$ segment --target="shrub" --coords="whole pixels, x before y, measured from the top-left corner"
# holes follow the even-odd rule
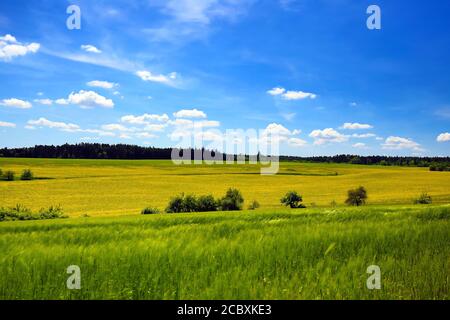
[[[145,214],[143,215],[150,214],[156,214],[160,213],[159,209],[152,207],[148,207],[144,208],[141,212],[141,214]]]
[[[14,207],[8,208],[0,208],[0,221],[28,220],[56,219],[57,218],[65,218],[68,216],[63,215],[63,209],[59,206],[52,206],[46,209],[41,209],[38,213],[34,213],[29,209],[22,205],[18,204]]]
[[[254,210],[260,207],[260,205],[258,201],[255,200],[254,199],[248,207],[249,210]]]
[[[432,202],[432,197],[426,193],[424,191],[418,198],[414,200],[414,204],[431,204]]]
[[[335,207],[337,206],[337,202],[334,200],[333,199],[330,203],[330,206],[334,208]]]
[[[199,197],[197,201],[197,211],[201,212],[216,211],[217,211],[218,206],[217,202],[212,195],[203,195]]]
[[[183,208],[182,212],[194,212],[198,211],[197,208],[197,198],[194,196],[196,195],[189,194],[185,196],[183,200]]]
[[[1,169],[0,170],[0,180],[3,176],[3,173]]]
[[[224,197],[220,200],[220,209],[224,211],[227,211],[242,210],[244,199],[241,193],[238,189],[233,188],[229,188],[226,193]]]
[[[4,178],[4,180],[9,181],[13,181],[15,177],[15,173],[14,172],[9,170],[10,171],[6,171],[3,176]]]
[[[25,171],[24,169],[20,178],[22,180],[33,180],[34,177],[32,171],[29,169],[25,169]]]
[[[366,201],[367,197],[367,193],[366,189],[362,186],[358,187],[360,188],[349,190],[348,193],[348,197],[345,202],[345,203],[349,205],[356,206],[364,205]]]
[[[181,194],[171,198],[167,207],[165,210],[168,213],[178,213],[183,212],[184,204],[184,195],[183,193]]]
[[[285,196],[280,199],[280,202],[286,206],[288,206],[291,208],[304,208],[306,207],[302,204],[301,203],[303,200],[301,195],[300,195],[295,191],[290,191],[286,193]]]

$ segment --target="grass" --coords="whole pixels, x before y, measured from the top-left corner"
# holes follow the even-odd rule
[[[0,299],[450,299],[450,172],[431,172],[426,168],[391,167],[327,164],[282,163],[279,175],[261,177],[259,167],[250,165],[175,166],[169,161],[26,159],[0,158],[0,169],[19,172],[29,168],[38,179],[29,181],[0,181],[0,207],[14,207],[19,203],[37,212],[41,208],[59,204],[70,219],[0,222]],[[177,214],[139,214],[144,207],[162,211],[172,196],[182,193],[220,197],[230,187],[238,187],[246,200],[244,208],[256,200],[262,208],[239,212],[220,212]],[[348,190],[362,185],[367,189],[369,206],[350,208],[343,205]],[[309,208],[296,210],[282,208],[280,198],[289,190],[298,191]],[[67,269],[71,264],[81,267],[81,290],[66,289]],[[381,267],[381,290],[366,289],[367,269],[371,264]],[[413,205],[413,200],[423,193],[432,196],[433,204]]]
[[[1,206],[13,206],[20,203],[34,210],[51,205],[61,205],[68,216],[77,217],[87,214],[91,216],[105,216],[133,214],[139,214],[143,208],[151,206],[163,211],[171,197],[179,193],[212,194],[215,198],[222,196],[229,187],[235,187],[241,190],[246,201],[245,208],[254,200],[258,201],[263,209],[279,209],[281,196],[290,190],[295,190],[302,194],[306,207],[314,203],[319,207],[329,206],[332,201],[336,201],[338,205],[343,205],[348,190],[362,185],[367,188],[370,204],[410,204],[424,191],[433,197],[433,203],[442,204],[450,202],[450,172],[431,172],[426,168],[391,167],[336,164],[281,163],[280,174],[273,176],[261,176],[258,165],[192,165],[174,166],[171,161],[159,160],[102,160],[16,159],[0,158],[0,167],[3,171],[10,170],[21,172],[25,169],[30,169],[38,179],[30,181],[0,181]]]
[[[45,221],[6,222],[0,223],[0,271],[0,299],[450,299],[450,206],[437,205],[425,206],[405,206],[376,206],[360,208],[316,209],[286,209],[219,213],[164,214],[114,217],[81,218]],[[81,290],[66,290],[66,267],[77,264],[81,269]],[[366,270],[369,265],[378,265],[381,269],[382,290],[367,290],[366,283],[368,276]]]

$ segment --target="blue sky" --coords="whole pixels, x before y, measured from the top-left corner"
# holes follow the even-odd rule
[[[450,155],[450,36],[450,2],[438,0],[424,2],[396,1],[312,0],[195,0],[39,1],[3,0],[0,4],[0,147],[87,142],[122,143],[158,146],[173,146],[192,133],[194,123],[202,127],[205,146],[224,144],[220,135],[228,129],[261,129],[259,139],[268,133],[279,133],[280,153],[294,155],[370,154],[401,155]],[[381,9],[381,30],[368,30],[366,7],[376,3]],[[81,30],[68,30],[66,8],[73,3],[81,8]]]

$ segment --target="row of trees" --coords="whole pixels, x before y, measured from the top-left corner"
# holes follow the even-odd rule
[[[86,159],[171,159],[172,152],[172,148],[166,148],[144,147],[134,145],[120,144],[113,145],[96,143],[82,143],[78,144],[66,144],[58,146],[49,145],[37,145],[33,147],[21,148],[6,148],[0,149],[0,157],[37,158],[72,158],[77,159],[81,158]],[[321,156],[307,157],[285,156],[280,157],[280,161],[294,161],[320,163],[345,163],[371,165],[386,165],[428,167],[436,169],[438,171],[450,170],[450,157],[410,157],[388,156],[369,156],[347,155],[337,155],[333,156]],[[202,149],[190,149],[192,159],[195,154],[202,154]],[[224,160],[226,155],[222,154]],[[238,156],[233,155],[234,159]]]

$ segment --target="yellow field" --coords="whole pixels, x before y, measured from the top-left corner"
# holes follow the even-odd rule
[[[147,206],[154,206],[164,210],[170,197],[181,192],[199,194],[211,193],[216,197],[222,196],[228,187],[238,187],[242,192],[247,204],[253,200],[257,200],[263,209],[281,207],[279,200],[284,193],[290,190],[295,190],[302,194],[306,205],[329,206],[333,200],[342,206],[348,189],[363,185],[368,190],[369,204],[389,204],[410,203],[423,191],[428,192],[433,198],[433,203],[450,203],[450,172],[431,172],[426,168],[393,167],[329,164],[282,163],[279,174],[272,176],[262,176],[257,165],[193,165],[175,166],[171,161],[137,160],[72,160],[50,159],[16,159],[0,158],[0,167],[3,171],[14,170],[18,176],[23,169],[30,168],[38,179],[31,181],[0,181],[0,206],[11,206],[19,203],[36,210],[42,207],[60,204],[68,216],[139,214],[141,209]]]

